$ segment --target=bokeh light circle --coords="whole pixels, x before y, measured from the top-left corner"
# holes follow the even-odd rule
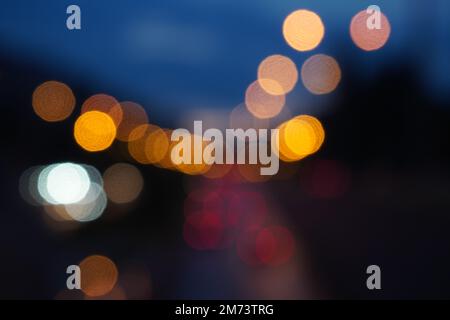
[[[218,212],[211,211],[207,212],[206,211],[188,215],[183,229],[183,235],[184,239],[189,246],[197,250],[205,250],[214,249],[219,246],[223,236],[224,228],[223,222],[221,216]]]
[[[91,152],[95,152],[104,150],[111,146],[116,136],[116,127],[112,118],[106,113],[98,111],[90,111],[80,115],[75,123],[74,130],[74,137],[77,143],[84,149]]]
[[[79,265],[81,272],[81,289],[88,297],[97,297],[105,295],[111,291],[116,284],[118,277],[118,269],[112,260],[104,256],[98,255],[93,255],[84,259]]]
[[[46,201],[42,197],[39,192],[38,187],[38,181],[40,173],[43,170],[44,166],[35,166],[27,169],[23,172],[19,180],[19,191],[22,197],[25,201],[31,205],[36,206],[43,205]]]
[[[159,129],[158,127],[150,124],[145,124],[138,126],[132,130],[129,136],[128,147],[129,154],[133,157],[133,159],[142,164],[150,164],[151,162],[147,156],[146,148],[147,146],[147,139],[151,134],[153,132]]]
[[[50,195],[48,191],[47,186],[48,175],[52,169],[58,165],[59,164],[53,164],[51,165],[45,166],[38,170],[37,189],[39,196],[42,201],[40,201],[42,205],[49,204],[58,204]]]
[[[304,86],[312,93],[318,95],[328,94],[335,90],[341,81],[341,70],[339,65],[333,57],[322,54],[317,54],[307,59],[304,63],[301,70],[301,76]]]
[[[268,119],[274,117],[280,113],[285,104],[285,95],[272,95],[266,92],[260,85],[260,81],[275,81],[268,79],[261,79],[254,82],[247,88],[245,96],[245,103],[250,113],[254,116],[261,119]]]
[[[158,163],[163,160],[169,150],[169,146],[170,142],[165,131],[164,132],[161,128],[157,128],[157,129],[151,132],[147,137],[145,141],[145,154],[149,162],[153,164]]]
[[[258,227],[251,227],[244,230],[239,236],[237,240],[237,254],[245,263],[251,266],[261,266],[263,265],[275,267],[286,263],[291,259],[294,254],[295,248],[295,241],[290,231],[284,227],[280,226],[269,226],[264,228]]]
[[[107,198],[105,193],[103,189],[99,184],[92,182],[88,192],[84,198],[78,202],[73,204],[65,205],[65,212],[69,215],[71,219],[81,222],[89,222],[98,219],[103,213],[106,208],[107,204]]]
[[[142,191],[144,182],[143,178],[139,170],[135,166],[125,163],[117,163],[108,168],[104,173],[103,177],[104,183],[104,188],[107,195],[110,200],[115,203],[120,204],[128,203],[134,201]]]
[[[258,238],[258,234],[261,228],[256,227],[252,227],[244,230],[240,233],[236,241],[236,248],[238,257],[245,263],[251,266],[257,266],[262,264],[258,256],[258,252],[262,250],[258,248],[259,243],[257,242]]]
[[[72,113],[75,107],[76,100],[72,91],[66,84],[55,81],[49,81],[43,83],[34,90],[32,97],[32,105],[35,112],[39,117],[46,121],[51,122],[61,121],[69,117]]]
[[[130,137],[130,133],[136,128],[143,125],[148,123],[148,117],[146,112],[144,108],[140,105],[136,103],[128,101],[119,103],[122,109],[123,114],[121,122],[117,129],[117,139],[121,141],[127,142],[131,139],[136,139],[141,137],[136,134]]]
[[[321,42],[324,36],[325,28],[320,16],[311,11],[302,9],[293,12],[289,15],[286,18],[283,25],[283,34],[286,41],[293,49],[300,51],[307,51],[315,49]]]
[[[113,97],[109,95],[105,94],[97,94],[88,98],[83,104],[81,108],[81,112],[82,114],[86,112],[93,111],[98,111],[103,112],[109,115],[113,120],[117,128],[120,123],[122,119],[123,115],[122,107],[118,101]]]
[[[294,120],[288,121],[284,129],[284,140],[288,148],[297,155],[304,156],[313,153],[316,148],[317,142],[317,138],[315,134],[314,129],[310,124],[305,121],[301,119],[292,119]]]
[[[261,87],[268,93],[272,95],[281,95],[289,93],[293,89],[297,82],[298,78],[298,72],[295,63],[287,57],[280,55],[272,55],[263,60],[258,67],[258,81]]]
[[[95,183],[102,187],[103,187],[103,180],[102,175],[99,170],[95,167],[91,165],[82,164],[83,168],[85,169],[89,176],[91,183]]]
[[[180,142],[175,141],[171,141],[171,136],[173,131],[169,129],[163,129],[164,132],[167,138],[168,143],[168,147],[167,150],[161,160],[154,164],[157,166],[166,169],[172,170],[176,170],[177,169],[175,165],[172,161],[172,152],[173,148]]]
[[[350,34],[352,39],[356,46],[365,51],[373,51],[377,50],[381,48],[386,44],[389,39],[391,32],[391,26],[387,17],[381,12],[379,12],[380,16],[380,28],[375,28],[371,29],[367,27],[367,22],[374,13],[368,13],[365,9],[356,14],[353,18],[350,25]]]
[[[75,203],[83,199],[89,191],[90,183],[89,175],[83,167],[79,165],[71,163],[64,163],[55,166],[50,169],[46,178],[46,186],[48,194],[57,204],[68,204]]]
[[[277,141],[274,152],[278,153],[281,160],[287,162],[298,161],[318,151],[322,145],[325,139],[325,132],[321,123],[317,118],[307,115],[302,115],[291,119],[281,124],[278,128],[279,130],[275,137]]]
[[[278,266],[288,262],[294,253],[295,245],[295,241],[290,231],[282,226],[270,226],[265,228],[264,228],[258,232],[256,240],[256,254],[261,262],[266,265],[273,266]]]

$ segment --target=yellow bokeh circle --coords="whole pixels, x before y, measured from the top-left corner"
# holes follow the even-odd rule
[[[104,150],[111,146],[116,136],[116,127],[113,119],[106,113],[98,111],[90,111],[80,115],[75,123],[74,130],[74,136],[77,143],[84,149],[91,152],[95,152]]]
[[[286,162],[298,161],[318,151],[324,142],[325,136],[325,132],[322,125],[319,120],[311,116],[305,115],[301,115],[289,120],[278,127],[279,131],[276,137],[278,141],[276,145],[276,150],[279,154],[280,159]]]
[[[311,11],[302,9],[293,12],[289,15],[286,18],[283,25],[283,34],[286,41],[293,49],[300,51],[309,51],[315,49],[321,42],[324,36],[325,28],[320,16]]]

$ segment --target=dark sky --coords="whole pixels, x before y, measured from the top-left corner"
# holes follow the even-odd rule
[[[368,7],[373,1],[350,0],[346,1],[281,1],[259,0],[235,1],[180,1],[176,0],[152,1],[130,1],[82,0],[74,2],[45,0],[34,2],[20,0],[4,3],[0,12],[0,47],[3,55],[51,69],[63,70],[73,77],[71,84],[83,83],[98,91],[113,92],[122,100],[134,100],[146,106],[151,116],[161,120],[176,120],[194,109],[231,109],[243,101],[244,90],[255,79],[257,66],[266,56],[277,53],[287,55],[299,65],[313,53],[324,53],[334,55],[338,61],[349,60],[358,68],[361,77],[370,76],[406,58],[414,58],[423,83],[431,95],[440,98],[448,92],[450,62],[449,21],[445,14],[450,7],[447,0],[419,1],[403,0],[375,2],[390,19],[393,31],[389,42],[383,50],[368,54],[356,48],[351,41],[348,30],[351,19],[355,13]],[[292,10],[306,8],[317,12],[325,22],[326,34],[320,46],[311,53],[298,53],[285,44],[281,31],[283,20]],[[65,26],[68,4],[77,4],[81,7],[82,31],[68,31]],[[308,105],[309,93],[303,92],[300,83],[290,98],[294,106],[298,100],[306,100]],[[306,110],[292,110],[298,114]]]

